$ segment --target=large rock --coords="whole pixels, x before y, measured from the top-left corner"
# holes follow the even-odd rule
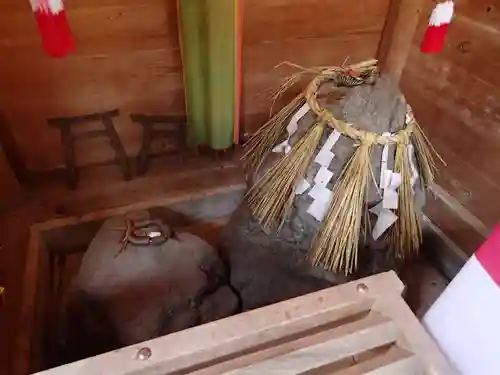
[[[184,232],[178,233],[162,245],[138,247],[130,244],[120,253],[124,222],[124,217],[107,220],[99,230],[83,257],[79,271],[72,284],[71,291],[67,299],[64,317],[63,351],[65,361],[77,359],[136,343],[234,314],[239,310],[239,301],[231,288],[227,287],[227,270],[213,247],[197,236]],[[143,219],[148,217],[147,213],[134,214],[133,219]]]
[[[373,241],[367,236],[368,242],[360,250],[360,263],[357,273],[349,277],[311,267],[306,258],[311,242],[321,223],[306,212],[313,200],[306,193],[295,198],[292,213],[279,233],[266,233],[252,216],[245,201],[232,217],[225,231],[222,248],[230,260],[232,284],[238,289],[242,297],[244,309],[249,309],[299,295],[332,285],[342,283],[350,279],[390,269],[395,265],[395,261],[381,241]],[[319,97],[323,96],[319,103],[331,110],[337,118],[356,124],[359,128],[379,133],[396,131],[404,124],[406,109],[406,102],[401,92],[385,79],[379,79],[375,85],[367,85],[343,90],[345,95],[340,101],[330,99],[327,93],[331,91],[327,84],[322,87]],[[329,168],[335,174],[327,188],[332,188],[345,163],[354,151],[354,142],[350,139],[342,136],[333,149],[335,156]],[[292,146],[308,129],[316,119],[310,111],[299,123],[299,129],[291,140]],[[375,146],[371,156],[374,175],[379,177],[382,146]],[[259,178],[281,155],[270,153],[263,167],[255,173],[255,179]],[[371,182],[368,195],[368,206],[374,205],[381,200],[375,185]],[[308,169],[306,178],[311,184],[320,166],[313,162]],[[318,149],[323,145],[332,130],[327,128]],[[423,195],[420,187],[416,186],[418,201],[422,202]]]

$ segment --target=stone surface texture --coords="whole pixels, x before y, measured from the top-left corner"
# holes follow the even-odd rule
[[[396,267],[396,262],[381,241],[373,241],[368,233],[366,243],[360,247],[360,264],[356,273],[348,277],[310,266],[306,258],[312,241],[320,225],[318,221],[306,212],[313,199],[306,193],[296,197],[291,215],[279,233],[266,233],[252,216],[244,201],[234,214],[226,228],[222,248],[230,260],[232,285],[238,290],[242,297],[244,309],[249,309],[297,296],[332,285],[342,283],[351,279],[387,270]],[[390,81],[382,78],[374,85],[367,85],[351,88],[341,89],[341,99],[337,100],[339,95],[331,96],[332,89],[326,84],[320,89],[319,100],[321,105],[328,108],[338,118],[354,124],[359,128],[379,133],[393,132],[401,128],[404,124],[406,110],[406,101],[400,91],[392,85]],[[328,168],[335,174],[327,187],[331,189],[344,165],[354,151],[355,143],[350,139],[342,136],[332,150],[336,155]],[[299,123],[298,131],[291,137],[291,146],[301,137],[316,120],[310,111]],[[382,146],[374,146],[371,163],[374,175],[378,184]],[[262,176],[282,155],[270,153],[261,169],[255,173],[254,181]],[[371,180],[368,195],[368,207],[377,204],[381,199],[375,183]],[[320,166],[312,161],[305,178],[311,183]],[[425,198],[422,190],[418,183],[415,188],[417,205],[421,207]],[[333,129],[327,128],[318,147],[319,150]],[[373,225],[375,217],[370,217]],[[390,161],[389,168],[394,162]]]

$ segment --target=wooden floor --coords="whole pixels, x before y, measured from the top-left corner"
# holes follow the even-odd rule
[[[78,191],[69,191],[62,182],[55,182],[28,192],[20,192],[11,198],[0,213],[0,284],[6,287],[5,301],[0,306],[0,374],[10,374],[16,333],[21,323],[18,318],[22,300],[23,274],[30,226],[34,223],[70,216],[79,216],[95,211],[130,205],[139,204],[164,196],[192,193],[196,195],[222,185],[244,185],[244,178],[235,164],[229,161],[216,161],[208,157],[196,158],[189,158],[182,161],[176,160],[160,159],[152,161],[150,171],[147,176],[128,181],[123,181],[116,166],[98,167],[82,171],[81,182]]]
[[[191,192],[195,194],[223,185],[244,186],[244,178],[237,166],[232,161],[218,161],[208,158],[186,159],[181,163],[162,159],[154,161],[149,175],[126,182],[122,180],[116,166],[92,168],[82,173],[80,188],[75,191],[68,191],[62,182],[55,182],[34,191],[20,193],[9,201],[9,205],[0,212],[0,281],[6,288],[5,302],[0,307],[0,374],[10,374],[16,333],[20,325],[19,315],[22,299],[23,275],[29,229],[32,224],[69,216],[80,216],[94,211],[113,208],[126,205],[140,205],[159,197]],[[443,290],[447,282],[437,271],[426,263],[416,265],[408,280],[413,280],[411,295],[407,298],[412,308],[420,316]]]

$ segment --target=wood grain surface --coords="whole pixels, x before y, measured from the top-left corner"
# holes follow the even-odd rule
[[[498,157],[500,148],[500,77],[498,73],[500,66],[500,6],[493,1],[479,0],[480,1],[464,0],[456,3],[456,13],[450,28],[445,50],[437,55],[422,54],[418,49],[433,3],[427,1],[402,79],[402,88],[424,130],[438,151],[449,165],[442,169],[437,182],[457,203],[483,223],[484,227],[491,229],[500,219],[500,201],[496,198],[500,192],[500,165]],[[434,203],[428,203],[428,215],[460,246],[470,254],[482,237],[448,208],[444,208],[440,202]]]
[[[375,57],[388,10],[389,0],[367,0],[360,6],[339,0],[273,0],[269,1],[247,0],[245,4],[244,14],[243,85],[243,108],[244,114],[243,123],[244,131],[251,132],[261,126],[269,111],[270,105],[269,90],[275,89],[292,70],[286,67],[274,69],[280,63],[287,61],[309,67],[313,66],[340,65],[347,59],[352,63]]]
[[[176,0],[88,0],[73,0],[66,3],[67,14],[77,42],[77,53],[63,59],[49,59],[43,52],[29,3],[0,0],[0,55],[0,111],[4,114],[28,168],[35,170],[49,170],[61,166],[62,162],[59,133],[45,124],[48,117],[75,116],[118,108],[123,115],[116,120],[116,128],[129,156],[134,157],[140,149],[142,129],[130,121],[128,113],[160,114],[165,115],[184,114],[184,97],[181,61],[177,30]],[[243,131],[254,131],[262,124],[271,104],[266,91],[275,88],[290,70],[273,68],[278,64],[287,60],[306,66],[339,65],[348,57],[350,62],[375,57],[390,0],[364,0],[362,7],[339,0],[272,0],[268,1],[246,0],[243,12],[244,21],[243,76]],[[96,139],[78,144],[77,159],[79,166],[113,160],[113,153],[105,140]]]
[[[0,97],[1,109],[13,131],[14,136],[29,168],[37,170],[52,169],[62,164],[59,135],[57,131],[47,126],[46,119],[50,117],[73,116],[120,108],[123,114],[117,121],[116,127],[128,154],[135,155],[140,147],[141,128],[131,122],[126,113],[135,112],[153,114],[175,114],[184,112],[184,100],[179,47],[177,37],[177,23],[175,1],[154,0],[126,1],[113,0],[97,1],[74,0],[66,4],[69,21],[76,37],[77,53],[63,59],[51,59],[44,55],[31,11],[28,2],[11,2],[1,0],[0,5],[4,8],[0,15],[0,52],[3,58],[0,63]],[[113,152],[105,140],[94,140],[80,144],[76,157],[80,165],[112,160]]]

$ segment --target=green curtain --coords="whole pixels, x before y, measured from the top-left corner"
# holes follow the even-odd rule
[[[239,83],[240,71],[239,50],[241,46],[239,42],[239,0],[178,0],[179,18],[179,29],[184,75],[188,125],[188,143],[194,146],[206,143],[215,149],[225,149],[232,145],[239,127],[239,106],[240,94]]]

